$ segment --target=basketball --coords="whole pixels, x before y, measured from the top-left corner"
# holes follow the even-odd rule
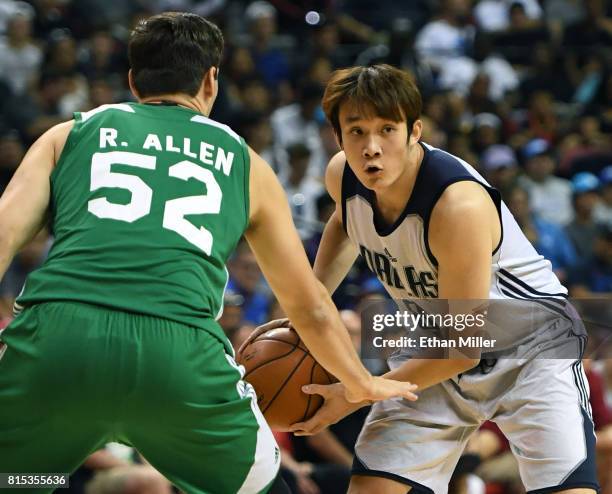
[[[254,387],[260,408],[272,430],[286,430],[291,424],[311,418],[324,402],[320,395],[309,395],[302,392],[301,387],[307,384],[330,384],[338,381],[320,366],[314,359],[295,331],[289,328],[276,328],[263,333],[247,345],[237,356],[237,362],[245,367],[246,373],[244,379]]]

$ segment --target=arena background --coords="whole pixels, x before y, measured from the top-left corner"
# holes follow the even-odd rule
[[[29,145],[52,125],[71,118],[72,112],[132,99],[127,86],[126,42],[131,28],[142,18],[168,9],[196,12],[218,23],[225,35],[226,49],[220,73],[220,92],[211,117],[233,126],[275,169],[286,191],[296,223],[310,259],[314,259],[323,226],[333,207],[321,181],[326,163],[338,148],[320,107],[323,88],[334,69],[356,64],[391,63],[414,74],[424,97],[423,141],[455,154],[475,166],[499,191],[537,251],[551,260],[556,273],[575,298],[612,298],[612,2],[601,0],[332,0],[251,2],[218,0],[41,0],[29,2],[0,0],[0,192],[4,189]],[[345,492],[353,445],[367,409],[333,426],[331,432],[305,439],[278,434],[285,459],[284,474],[296,493],[308,494]],[[231,279],[225,298],[226,309],[221,323],[234,345],[239,345],[256,325],[282,315],[247,246],[241,244],[229,265]],[[487,423],[467,448],[449,492],[500,494],[523,492],[506,440],[493,425]],[[71,492],[170,492],[171,488],[126,447],[112,445],[91,457],[72,479]],[[602,492],[612,494],[612,361],[595,356],[585,360],[599,444]],[[382,286],[363,264],[357,264],[334,297],[358,348],[361,310],[366,302],[384,297]],[[52,239],[45,230],[19,254],[0,284],[0,316],[5,324],[10,320],[12,304],[28,273],[43,261]],[[596,345],[610,345],[610,328],[601,328]],[[367,363],[374,372],[384,372],[384,363],[374,360]],[[477,467],[476,454],[484,461]]]

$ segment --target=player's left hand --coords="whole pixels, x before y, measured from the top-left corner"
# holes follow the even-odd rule
[[[336,383],[329,385],[310,384],[302,387],[302,391],[307,394],[317,394],[323,397],[325,401],[321,407],[312,418],[306,421],[293,424],[288,430],[298,436],[306,436],[316,434],[330,425],[335,423],[360,408],[369,404],[369,402],[356,403],[352,403],[346,400],[345,393],[345,389],[343,383]]]

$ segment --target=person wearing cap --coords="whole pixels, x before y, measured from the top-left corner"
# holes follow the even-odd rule
[[[591,259],[587,260],[576,268],[570,277],[570,292],[573,296],[582,298],[597,297],[612,297],[612,226],[606,225],[599,230],[594,240],[593,255]]]
[[[495,144],[488,147],[483,154],[481,158],[481,165],[484,171],[485,176],[492,186],[501,192],[503,198],[507,193],[515,184],[517,178],[518,170],[516,156],[512,148],[506,145]]]
[[[594,212],[595,219],[600,223],[612,226],[612,165],[609,165],[601,171],[600,176],[601,187],[600,192],[601,201],[596,204]]]
[[[599,179],[595,175],[588,172],[580,172],[571,179],[573,196],[572,196],[575,215],[574,219],[566,228],[566,232],[575,246],[579,258],[588,261],[593,257],[594,251],[594,244],[601,228],[598,224],[594,216],[594,210],[599,200],[599,196],[598,192],[600,185]]]
[[[530,141],[525,145],[522,151],[525,162],[525,175],[519,178],[519,184],[529,192],[532,210],[543,219],[557,225],[564,226],[570,222],[573,216],[571,199],[572,195],[572,188],[568,181],[554,175],[556,164],[550,145],[546,140],[537,138]]]

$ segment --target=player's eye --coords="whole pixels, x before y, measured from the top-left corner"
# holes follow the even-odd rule
[[[390,133],[396,130],[395,127],[391,126],[386,126],[383,128],[383,132],[386,133]]]
[[[352,135],[362,135],[363,133],[361,129],[359,128],[353,128],[348,132]]]

